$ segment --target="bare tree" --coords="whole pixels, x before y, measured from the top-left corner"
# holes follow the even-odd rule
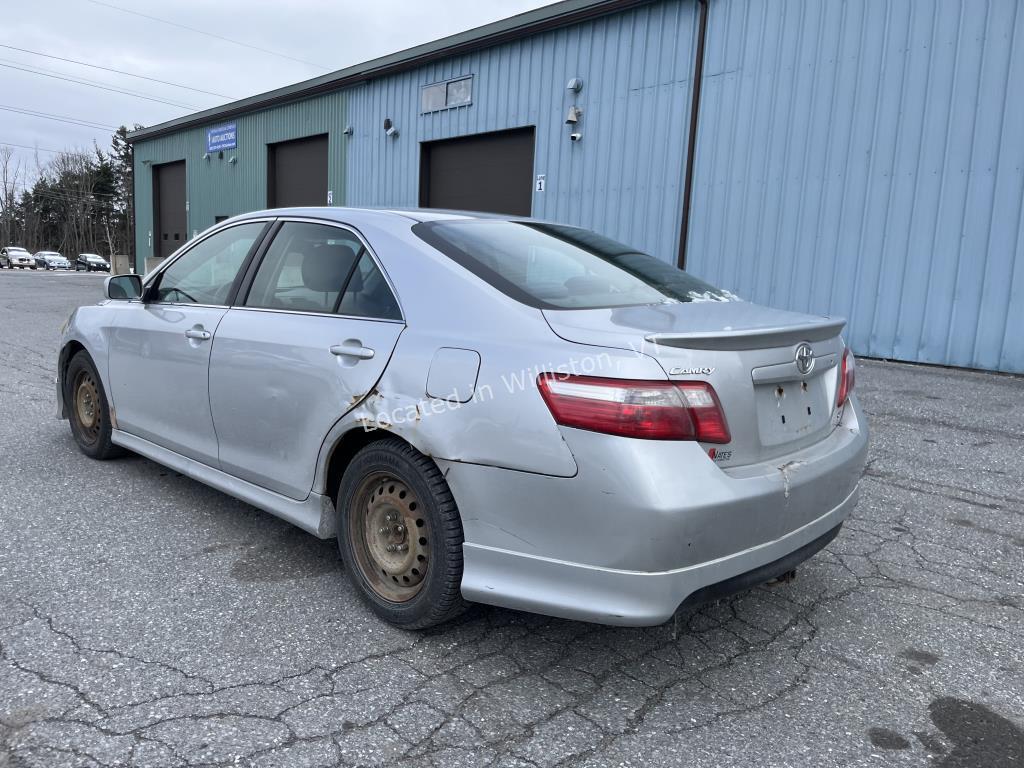
[[[96,182],[95,164],[88,153],[69,151],[59,153],[51,160],[46,169],[49,185],[47,192],[60,213],[58,222],[61,242],[53,245],[70,254],[97,250],[94,225],[101,202],[95,197],[94,190]]]
[[[15,160],[13,147],[5,146],[0,146],[0,245],[14,244],[16,229],[16,206],[18,190],[22,176],[22,168],[20,162]]]

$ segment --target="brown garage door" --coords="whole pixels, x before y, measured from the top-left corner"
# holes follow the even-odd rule
[[[186,161],[177,162],[157,165],[153,166],[154,206],[154,221],[156,228],[156,241],[154,245],[154,257],[163,258],[171,254],[187,240],[186,185]]]
[[[268,207],[322,206],[327,204],[328,181],[328,137],[327,134],[269,145],[268,168]]]
[[[535,129],[529,128],[483,134],[421,144],[421,171],[420,202],[421,207],[479,211],[527,216],[531,214]]]

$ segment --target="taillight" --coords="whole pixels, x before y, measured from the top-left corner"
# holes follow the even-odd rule
[[[538,377],[538,387],[555,420],[560,425],[626,437],[662,440],[690,440],[715,443],[729,443],[731,438],[722,408],[714,389],[707,382],[681,382],[626,380],[544,373]]]
[[[840,408],[845,405],[854,387],[855,381],[855,359],[849,348],[845,348],[843,353],[840,371],[837,391],[836,408]]]

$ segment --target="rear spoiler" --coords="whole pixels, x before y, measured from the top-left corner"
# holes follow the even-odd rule
[[[786,346],[804,341],[809,342],[823,341],[837,336],[846,324],[845,318],[825,318],[820,321],[797,325],[788,326],[712,331],[669,333],[656,333],[645,336],[647,342],[657,345],[693,349],[720,350],[744,350]]]

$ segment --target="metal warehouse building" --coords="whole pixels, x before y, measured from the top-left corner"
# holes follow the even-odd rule
[[[134,134],[138,269],[159,259],[223,217],[267,206],[322,205],[469,208],[531,215],[589,227],[673,263],[755,302],[849,318],[848,339],[858,354],[1022,373],[1024,360],[1024,6],[1019,0],[570,0],[328,75],[138,131]]]

